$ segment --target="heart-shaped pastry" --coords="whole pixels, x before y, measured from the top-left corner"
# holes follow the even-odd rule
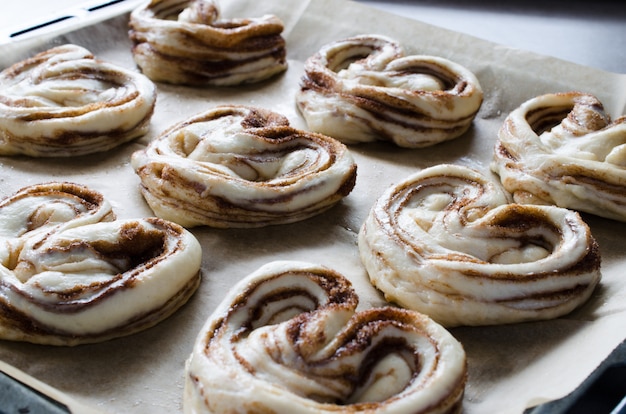
[[[23,154],[35,157],[68,157],[106,151],[146,134],[156,101],[156,90],[154,85],[145,75],[96,59],[86,48],[68,44],[50,49],[13,65],[0,73],[0,155],[12,155]]]
[[[505,189],[513,194],[514,200],[519,203],[552,204],[626,222],[626,115],[612,121],[604,110],[602,103],[594,96],[579,92],[569,92],[543,95],[527,101],[509,114],[499,132],[491,169],[499,175]]]
[[[297,105],[311,130],[331,136],[347,144],[380,140],[392,141],[400,147],[413,148],[425,147],[461,136],[470,126],[482,103],[483,94],[478,80],[472,72],[455,62],[439,57],[423,55],[405,56],[401,46],[392,39],[377,35],[361,35],[325,45],[305,62],[305,72],[296,99]]]
[[[212,0],[155,0],[146,2],[131,13],[129,35],[133,44],[132,51],[135,62],[144,73],[153,80],[175,84],[229,86],[263,81],[284,71],[287,67],[285,41],[282,36],[283,24],[278,17],[271,15],[253,18],[220,19],[216,2]]]
[[[509,204],[508,194],[477,171],[462,166],[440,165],[420,171],[391,187],[377,200],[360,231],[358,241],[361,257],[373,284],[383,292],[388,300],[424,313],[445,326],[498,324],[555,318],[570,312],[588,299],[600,279],[600,254],[597,244],[590,231],[577,212],[554,206]]]
[[[116,220],[109,203],[98,193],[83,186],[70,183],[47,183],[24,188],[0,203],[0,339],[55,345],[73,345],[98,342],[134,333],[152,326],[169,316],[188,300],[200,283],[201,248],[195,237],[181,226],[156,218]]]
[[[393,307],[374,308],[357,311],[358,298],[349,281],[335,271],[315,264],[287,261],[278,261],[266,264],[234,286],[207,321],[199,334],[185,369],[184,412],[189,413],[273,413],[288,412],[296,407],[299,413],[406,413],[460,413],[466,378],[466,359],[462,346],[449,332],[421,313]]]
[[[255,227],[299,221],[325,211],[351,192],[356,180],[356,165],[344,144],[329,137],[292,128],[286,118],[268,110],[250,107],[225,105],[214,108],[173,126],[151,142],[147,148],[132,155],[132,164],[141,179],[143,195],[156,215],[188,227],[202,225],[217,227]]]

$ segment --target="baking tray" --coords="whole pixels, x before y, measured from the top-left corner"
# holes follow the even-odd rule
[[[139,180],[128,163],[130,155],[172,124],[223,102],[268,107],[287,116],[295,127],[306,128],[293,100],[306,58],[330,41],[361,33],[380,33],[398,39],[410,53],[425,53],[445,57],[465,65],[477,75],[485,92],[485,101],[470,131],[463,137],[431,148],[416,150],[401,149],[382,142],[350,147],[359,167],[356,187],[348,197],[327,213],[298,223],[257,229],[191,229],[203,246],[202,285],[188,304],[163,323],[138,334],[98,344],[67,348],[0,341],[0,358],[85,405],[110,413],[173,413],[182,411],[183,368],[198,331],[226,291],[242,278],[271,260],[298,260],[313,261],[331,267],[350,278],[361,298],[361,308],[386,304],[379,293],[370,285],[356,250],[356,235],[372,204],[384,189],[415,170],[448,161],[487,171],[498,128],[508,113],[527,99],[543,93],[577,89],[596,94],[613,117],[624,113],[626,101],[626,75],[608,72],[488,42],[474,37],[387,13],[354,2],[333,0],[289,1],[265,1],[243,0],[230,3],[223,13],[227,16],[257,16],[267,13],[277,14],[285,23],[289,68],[286,73],[266,83],[238,88],[193,88],[159,84],[157,106],[147,136],[109,152],[66,160],[5,157],[0,160],[0,196],[6,197],[22,186],[53,180],[71,181],[87,185],[100,192],[110,201],[120,219],[153,215],[139,193]],[[451,328],[451,332],[467,350],[469,375],[464,404],[466,413],[520,413],[530,407],[565,396],[577,387],[623,339],[626,331],[626,280],[622,277],[626,259],[623,249],[626,224],[585,215],[603,254],[603,280],[588,303],[571,314],[557,320],[501,326]],[[39,44],[0,50],[2,58],[14,61],[54,45],[74,43],[88,48],[99,58],[135,69],[127,34],[129,17],[126,13],[94,25],[54,36]]]

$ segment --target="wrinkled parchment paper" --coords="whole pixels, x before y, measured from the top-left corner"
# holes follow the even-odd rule
[[[626,76],[601,71],[493,44],[462,34],[385,13],[357,3],[334,0],[238,0],[223,4],[223,17],[251,17],[271,13],[284,20],[289,62],[288,72],[269,82],[241,88],[219,89],[158,85],[158,100],[150,132],[140,140],[107,153],[71,159],[0,158],[0,197],[4,198],[23,186],[55,180],[71,181],[91,186],[110,200],[119,218],[153,215],[138,192],[139,180],[128,163],[130,155],[172,124],[220,103],[236,103],[270,108],[287,116],[295,127],[306,127],[293,102],[305,59],[329,42],[357,34],[380,33],[400,40],[408,54],[429,54],[445,57],[466,66],[478,76],[486,98],[471,130],[461,138],[427,149],[405,150],[382,142],[350,147],[358,164],[357,185],[350,195],[327,213],[299,223],[256,229],[220,230],[200,227],[192,230],[203,246],[203,283],[189,303],[169,319],[148,331],[100,344],[63,348],[0,341],[0,358],[82,402],[108,413],[174,413],[182,411],[183,371],[197,333],[229,287],[266,262],[281,259],[313,261],[333,268],[350,278],[361,297],[362,308],[385,303],[371,286],[358,257],[356,235],[373,202],[388,186],[416,170],[444,162],[469,166],[487,172],[498,128],[510,110],[538,94],[576,89],[596,94],[613,117],[626,112]],[[570,393],[626,336],[626,224],[585,215],[603,253],[603,280],[585,307],[557,320],[503,326],[454,328],[450,332],[463,343],[467,354],[469,375],[464,404],[465,413],[521,413],[526,407]],[[127,33],[128,14],[55,38],[39,45],[9,50],[13,62],[49,47],[70,42],[89,48],[97,57],[134,69]]]

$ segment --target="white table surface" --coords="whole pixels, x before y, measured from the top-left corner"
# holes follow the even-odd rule
[[[359,0],[364,4],[441,27],[464,33],[504,45],[558,58],[591,67],[618,73],[626,73],[626,3],[602,0],[598,1],[575,1],[550,0],[510,1],[506,2],[493,0],[481,1],[445,0],[393,0],[381,1]]]

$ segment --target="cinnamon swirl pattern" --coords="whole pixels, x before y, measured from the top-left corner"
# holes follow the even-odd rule
[[[597,98],[591,95],[579,92],[570,92],[543,95],[527,101],[509,114],[499,132],[499,139],[495,148],[492,170],[499,175],[503,185],[519,203],[552,204],[626,222],[626,115],[612,121]]]
[[[327,210],[351,192],[356,180],[356,165],[351,155],[343,144],[329,137],[292,128],[285,116],[260,108],[224,105],[216,107],[173,126],[158,137],[144,150],[136,152],[132,157],[132,165],[141,179],[143,196],[156,215],[188,227],[204,225],[215,227],[256,227],[300,221]]]
[[[483,93],[477,78],[472,72],[456,63],[440,57],[421,55],[405,56],[402,48],[397,42],[387,37],[375,35],[361,35],[325,45],[319,52],[307,59],[300,89],[296,97],[297,105],[311,130],[331,136],[347,144],[380,140],[387,140],[406,148],[417,148],[429,146],[461,136],[467,131],[482,103]]]
[[[184,413],[230,413],[287,412],[297,406],[298,413],[460,413],[466,378],[466,362],[463,347],[446,330],[422,314],[393,307],[373,308],[356,312],[358,298],[347,279],[329,268],[302,262],[277,261],[269,263],[252,273],[233,288],[207,321],[199,334],[185,369]]]
[[[131,12],[129,35],[133,45],[132,50],[135,62],[151,80],[175,84],[229,86],[263,81],[282,72],[287,69],[285,42],[282,36],[283,24],[278,17],[271,15],[253,18],[220,19],[217,4],[211,0],[151,0]]]
[[[178,225],[156,218],[116,220],[110,205],[99,193],[77,184],[67,183],[47,183],[24,188],[0,203],[0,339],[66,346],[98,342],[138,332],[156,324],[170,315],[186,302],[200,284],[201,247],[194,236]]]
[[[154,84],[143,75],[97,59],[86,49],[72,44],[68,44],[47,50],[11,66],[0,73],[0,155],[16,155],[21,154],[37,157],[68,157],[106,151],[143,135],[147,132],[156,100],[156,90]]]
[[[507,194],[477,171],[462,166],[440,165],[415,173],[386,191],[373,206],[359,233],[358,243],[362,261],[373,284],[383,292],[388,300],[424,313],[445,326],[502,324],[555,318],[566,314],[587,301],[600,279],[600,252],[592,234],[577,212],[554,206],[509,204]]]

